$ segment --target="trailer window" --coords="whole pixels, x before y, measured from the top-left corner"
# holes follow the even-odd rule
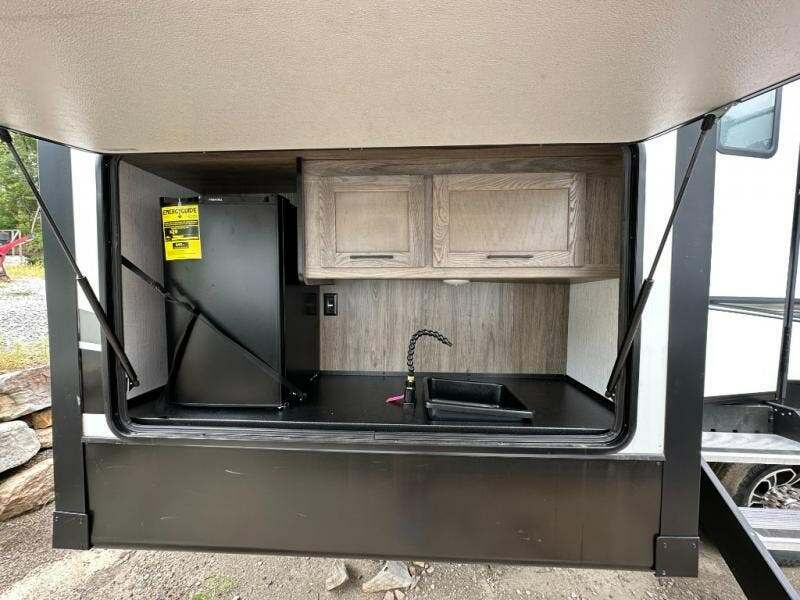
[[[770,158],[776,153],[778,141],[778,130],[781,90],[771,90],[732,107],[720,120],[717,150],[722,153],[761,158]]]

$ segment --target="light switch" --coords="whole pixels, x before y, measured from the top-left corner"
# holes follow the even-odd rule
[[[336,293],[325,293],[323,296],[323,314],[326,316],[338,316],[338,299]]]

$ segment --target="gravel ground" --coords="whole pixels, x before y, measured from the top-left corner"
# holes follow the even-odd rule
[[[0,284],[0,334],[0,342],[7,350],[16,344],[33,342],[47,338],[47,316],[45,300],[45,286],[44,279],[31,278],[33,279],[15,279],[8,283]]]
[[[38,600],[49,597],[61,600],[174,599],[199,600],[256,600],[281,599],[382,600],[383,595],[360,592],[360,584],[378,570],[381,562],[370,560],[345,560],[352,579],[338,591],[326,592],[323,584],[333,562],[329,559],[264,555],[248,555],[96,549],[84,552],[50,549],[52,505],[0,524],[0,600]],[[433,563],[433,573],[424,576],[419,586],[408,594],[408,600],[464,600],[471,599],[516,600],[530,599],[603,600],[640,598],[644,600],[740,600],[744,597],[722,559],[713,547],[703,544],[701,552],[700,577],[696,579],[655,578],[652,573],[482,564]],[[795,586],[800,582],[800,569],[785,569]]]

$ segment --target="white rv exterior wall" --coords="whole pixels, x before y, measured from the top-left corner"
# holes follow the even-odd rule
[[[86,277],[95,293],[99,298],[99,260],[97,208],[97,195],[101,182],[97,181],[97,168],[101,159],[99,155],[94,153],[70,149],[70,162],[73,210],[74,242],[74,254],[79,267]],[[76,286],[78,308],[80,317],[79,338],[82,349],[100,350],[100,342],[99,325],[82,290]]]
[[[785,296],[794,199],[800,144],[800,81],[783,86],[778,148],[774,156],[767,159],[717,153],[710,288],[710,296],[748,296],[781,298]],[[712,310],[709,314],[705,382],[705,396],[774,391],[776,386],[782,324],[780,320],[763,317],[730,314]],[[790,377],[800,377],[800,351],[791,354]]]
[[[671,236],[667,243],[655,276],[655,282],[643,315],[641,330],[641,341],[637,416],[634,437],[622,453],[627,454],[662,454],[664,445],[664,420],[665,416],[671,261]],[[677,131],[644,142],[645,154],[645,191],[644,214],[643,263],[647,269],[653,258],[674,202],[675,172]]]

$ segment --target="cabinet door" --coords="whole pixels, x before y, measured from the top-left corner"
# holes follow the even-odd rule
[[[583,235],[583,209],[586,185],[585,175],[581,173],[517,173],[513,174],[456,174],[433,176],[433,263],[435,267],[553,267],[580,266],[584,260],[581,242]]]
[[[322,267],[399,267],[420,266],[424,264],[425,229],[424,222],[424,182],[422,176],[349,176],[345,177],[321,177],[319,185],[320,262]]]

